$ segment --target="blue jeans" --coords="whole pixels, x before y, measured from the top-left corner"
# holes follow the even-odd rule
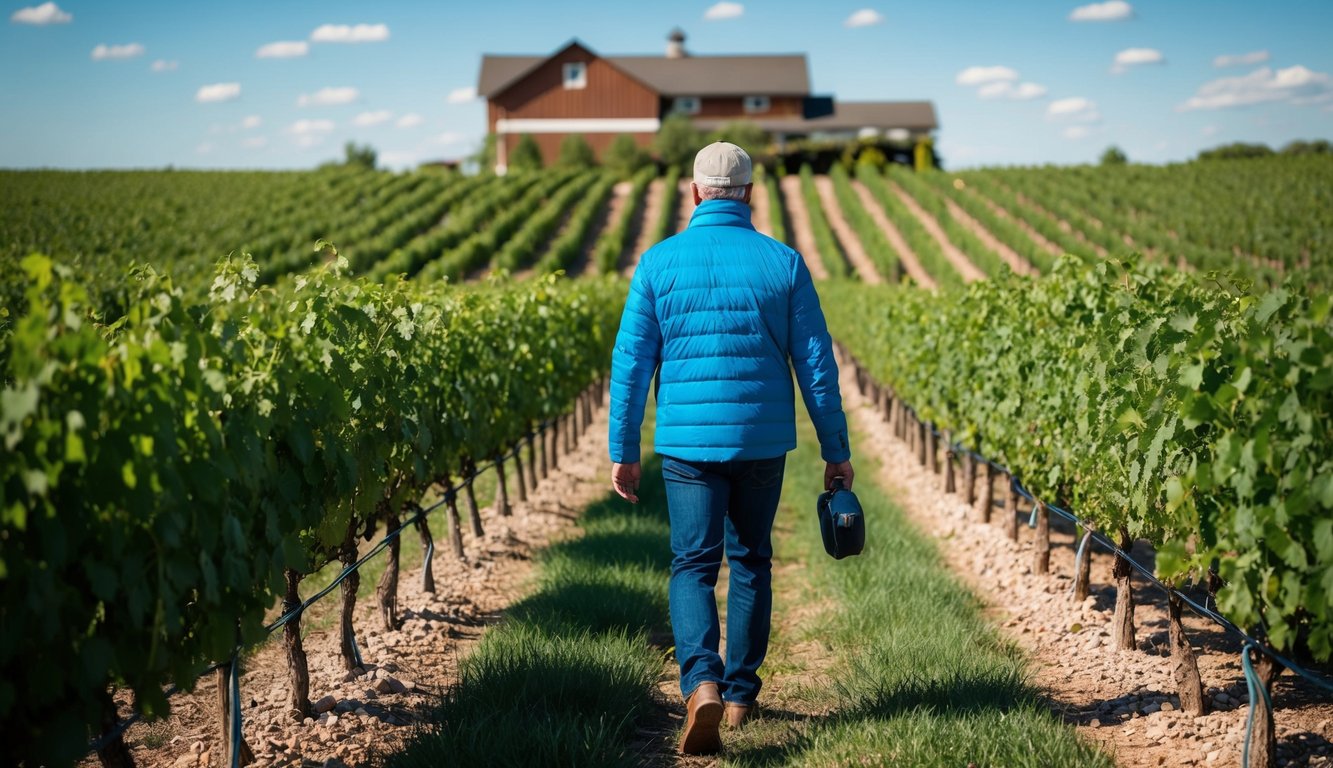
[[[770,459],[720,462],[690,462],[663,456],[662,466],[669,512],[673,559],[669,590],[670,615],[679,664],[681,692],[687,698],[701,682],[717,682],[724,701],[753,705],[762,684],[757,672],[766,655],[771,625],[771,532],[781,492],[786,455]],[[714,592],[724,551],[731,569],[727,602],[727,643],[725,661],[719,653],[720,636],[718,610]]]

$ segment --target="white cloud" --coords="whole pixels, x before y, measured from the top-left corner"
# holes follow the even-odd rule
[[[1047,92],[1047,87],[1031,82],[1025,82],[1016,85],[1008,81],[996,81],[985,84],[977,90],[980,98],[989,99],[1029,100],[1043,97]]]
[[[203,142],[196,146],[196,153],[201,154],[208,154],[214,151],[216,147],[213,143],[207,142]]]
[[[744,12],[744,6],[739,3],[724,0],[708,8],[703,17],[708,20],[719,20],[737,18],[741,17]]]
[[[307,56],[309,49],[309,44],[304,41],[278,41],[263,45],[256,51],[255,58],[291,58]]]
[[[387,122],[391,120],[393,116],[392,112],[384,110],[363,112],[355,116],[352,121],[354,125],[361,127],[366,127],[378,125]]]
[[[1014,81],[1019,79],[1018,72],[1009,67],[998,65],[994,66],[972,66],[960,71],[956,77],[956,84],[967,86],[981,85],[997,81]]]
[[[1294,105],[1316,104],[1333,100],[1333,78],[1327,73],[1313,71],[1303,66],[1298,65],[1275,71],[1268,67],[1262,67],[1247,75],[1215,79],[1202,85],[1194,96],[1176,108],[1181,111],[1232,108],[1272,102],[1288,102]]]
[[[332,132],[336,125],[330,120],[324,119],[300,119],[288,126],[287,132],[293,135],[295,144],[302,148],[310,148],[322,142],[325,134]]]
[[[844,22],[844,26],[850,28],[855,28],[872,26],[884,23],[885,18],[882,14],[875,10],[866,8],[859,10],[850,15]]]
[[[72,22],[73,15],[61,10],[55,2],[46,2],[36,6],[20,8],[11,15],[11,22],[19,24],[39,25],[60,24]]]
[[[1129,48],[1116,53],[1110,72],[1114,74],[1119,74],[1127,71],[1129,67],[1146,64],[1160,64],[1166,62],[1163,55],[1159,50],[1148,48]]]
[[[1062,135],[1067,139],[1073,140],[1077,140],[1085,138],[1090,134],[1090,129],[1086,126],[1082,125],[1068,126],[1062,131]]]
[[[228,101],[238,98],[241,92],[241,85],[234,83],[220,83],[203,86],[196,93],[196,101],[201,103],[220,102]]]
[[[1123,0],[1106,0],[1108,2],[1094,3],[1077,7],[1070,14],[1068,18],[1072,21],[1088,21],[1093,22],[1116,21],[1132,18],[1134,14],[1132,6]]]
[[[1206,137],[1210,137],[1216,135],[1220,130],[1218,126],[1209,124],[1211,125],[1204,126],[1201,130],[1201,134]]]
[[[1265,50],[1259,50],[1237,55],[1220,55],[1214,58],[1213,63],[1213,67],[1220,68],[1235,66],[1260,64],[1269,61],[1270,57],[1269,51]]]
[[[447,131],[438,135],[435,139],[437,143],[445,145],[455,145],[463,142],[466,138],[463,133],[452,131]]]
[[[247,130],[259,127],[262,123],[262,118],[257,115],[251,115],[244,118],[242,122],[242,127]]]
[[[1100,122],[1101,116],[1094,101],[1082,97],[1069,97],[1054,101],[1047,107],[1047,118],[1051,120],[1080,123],[1093,123]]]
[[[268,141],[266,137],[258,136],[246,138],[242,142],[242,146],[251,149],[259,149],[265,147]]]
[[[130,43],[122,45],[113,45],[99,44],[91,51],[91,58],[96,61],[103,60],[116,60],[134,58],[142,55],[146,52],[144,46],[138,43]]]
[[[150,66],[151,72],[160,73],[174,71],[178,70],[178,61],[174,60],[166,60],[160,59],[154,61]]]
[[[416,127],[420,125],[424,122],[424,118],[420,115],[415,113],[408,113],[401,116],[396,122],[396,127],[406,129]]]
[[[386,24],[369,24],[343,25],[325,24],[318,27],[312,32],[310,38],[311,42],[334,43],[349,43],[382,42],[389,39],[390,33]]]
[[[312,94],[302,94],[298,99],[297,105],[301,107],[314,106],[333,106],[349,104],[359,99],[359,90],[354,87],[325,87]]]
[[[453,89],[447,96],[446,101],[451,104],[459,104],[469,102],[476,99],[477,95],[475,87],[469,86]]]

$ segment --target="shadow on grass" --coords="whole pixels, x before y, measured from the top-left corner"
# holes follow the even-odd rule
[[[660,651],[649,646],[648,638],[668,628],[667,588],[670,560],[669,534],[659,461],[646,461],[640,504],[632,506],[612,494],[589,507],[580,518],[581,537],[549,547],[538,556],[537,590],[511,608],[505,621],[487,634],[461,665],[459,681],[448,690],[430,725],[422,727],[401,752],[387,757],[387,766],[548,766],[553,765],[618,766],[639,764],[630,747],[639,724],[653,710],[652,691],[663,664]]]

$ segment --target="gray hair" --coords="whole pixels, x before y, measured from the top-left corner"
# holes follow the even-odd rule
[[[697,184],[698,193],[702,200],[722,199],[737,200],[743,200],[745,195],[746,186],[722,187],[715,187]]]

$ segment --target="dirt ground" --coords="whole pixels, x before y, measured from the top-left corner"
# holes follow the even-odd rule
[[[1198,718],[1182,714],[1171,676],[1167,648],[1166,595],[1136,578],[1134,582],[1138,651],[1112,651],[1110,624],[1115,598],[1109,554],[1097,550],[1092,558],[1092,595],[1080,604],[1071,601],[1075,543],[1072,528],[1052,523],[1052,561],[1049,575],[1032,574],[1034,543],[1026,525],[1020,525],[1018,542],[1009,541],[999,524],[1005,514],[997,505],[990,524],[979,522],[978,512],[956,494],[944,494],[942,476],[930,473],[893,433],[874,406],[857,391],[852,366],[842,361],[842,390],[848,415],[870,440],[857,450],[881,456],[883,479],[911,520],[938,540],[947,563],[974,589],[1004,633],[1028,653],[1033,683],[1046,692],[1052,710],[1114,757],[1119,767],[1240,766],[1246,714],[1246,688],[1239,664],[1240,644],[1212,623],[1187,612],[1184,626],[1197,655],[1210,712]],[[1333,703],[1287,673],[1274,683],[1279,766],[1333,766]],[[1140,540],[1132,552],[1140,562],[1152,563],[1152,549]],[[997,481],[996,502],[1004,497]]]
[[[386,632],[373,600],[359,600],[356,616],[357,637],[365,663],[362,675],[345,673],[338,658],[337,593],[314,605],[303,618],[311,681],[310,698],[325,712],[299,723],[288,716],[286,659],[281,640],[275,637],[244,660],[241,682],[243,736],[256,755],[254,766],[355,766],[376,763],[376,755],[397,750],[456,678],[459,662],[511,604],[526,593],[533,552],[569,534],[583,507],[607,493],[609,478],[606,456],[607,423],[604,411],[597,411],[581,442],[524,502],[517,502],[512,471],[509,475],[512,516],[503,517],[483,508],[484,537],[473,538],[463,510],[466,560],[456,560],[448,544],[443,517],[434,520],[436,593],[423,593],[420,568],[405,570],[400,577],[398,600],[401,629]],[[172,697],[172,715],[163,721],[133,725],[125,737],[138,766],[186,768],[222,765],[215,677],[209,676],[193,691]],[[403,547],[420,546],[414,532],[404,536]],[[97,765],[92,756],[83,765]]]
[[[829,223],[845,252],[849,261],[863,282],[874,285],[884,281],[866,252],[862,243],[846,220],[845,216],[834,190],[832,179],[828,175],[815,176],[815,183]]]
[[[790,221],[790,230],[795,243],[795,248],[804,258],[812,277],[816,279],[825,279],[830,277],[815,243],[807,209],[800,189],[800,177],[793,175],[788,175],[779,180],[779,184],[783,200],[783,204]]]

